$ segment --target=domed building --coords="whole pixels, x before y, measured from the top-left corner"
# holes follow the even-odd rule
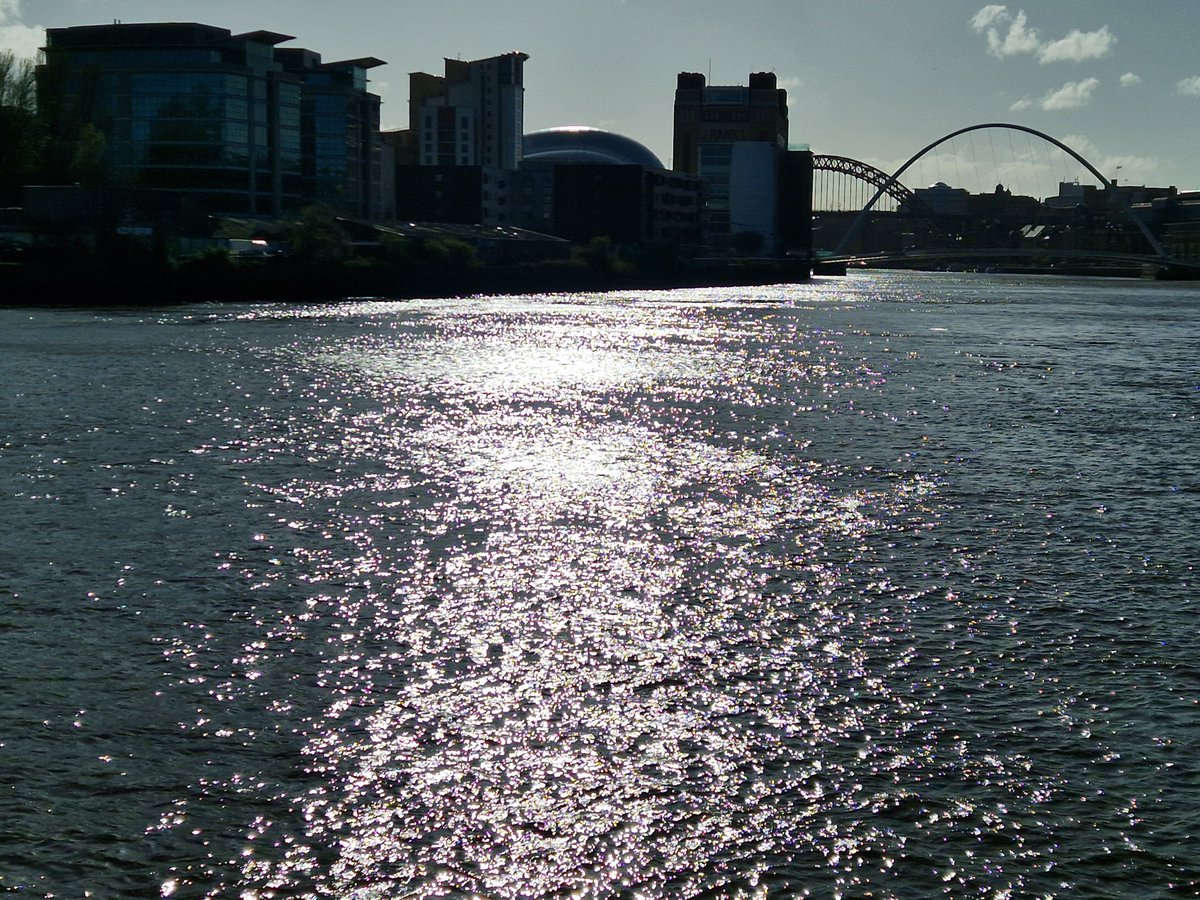
[[[521,173],[529,181],[534,207],[529,218],[531,226],[579,243],[604,236],[618,243],[636,244],[646,242],[691,243],[699,237],[700,178],[669,171],[652,151],[632,138],[602,129],[576,125],[552,128],[524,134]]]
[[[562,126],[524,134],[523,161],[527,163],[567,163],[625,165],[638,165],[650,170],[662,170],[666,168],[655,154],[638,141],[620,134],[586,126]]]

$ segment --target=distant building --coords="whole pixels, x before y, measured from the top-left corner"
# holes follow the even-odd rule
[[[709,245],[719,248],[737,234],[758,234],[767,253],[808,248],[811,228],[811,196],[800,193],[805,182],[811,194],[811,154],[803,151],[790,155],[787,95],[771,72],[750,74],[748,85],[722,86],[708,85],[703,74],[679,73],[674,103],[673,171],[700,176],[705,186],[703,230]],[[807,175],[802,171],[807,161]]]
[[[89,125],[102,135],[102,166],[107,183],[168,195],[178,204],[211,212],[274,215],[322,199],[351,214],[366,215],[378,209],[378,98],[366,90],[365,70],[381,61],[372,59],[322,64],[319,55],[303,50],[278,51],[275,46],[293,38],[265,30],[236,35],[226,29],[195,23],[145,23],[47,29],[44,63],[38,67],[39,103],[58,146],[70,146]]]
[[[410,74],[409,130],[384,136],[395,149],[396,216],[419,221],[429,213],[454,217],[433,220],[506,226],[514,222],[513,177],[522,157],[524,84],[523,71],[528,55],[514,52],[477,61],[445,60],[445,75],[437,76],[419,72]],[[449,194],[452,185],[458,196]]]
[[[477,61],[445,60],[445,73],[442,77],[417,72],[410,75],[410,129],[413,133],[418,164],[428,166],[477,166],[510,170],[516,169],[522,157],[523,116],[523,67],[529,57],[525,53],[515,52]]]
[[[274,52],[285,73],[300,80],[303,191],[306,197],[332,206],[347,215],[379,219],[392,215],[394,200],[383,192],[382,147],[380,136],[380,98],[366,90],[368,69],[385,64],[372,57],[323,63],[320,54],[305,49],[279,48]]]
[[[526,227],[535,228],[581,243],[602,236],[623,244],[662,243],[695,245],[700,241],[700,178],[666,170],[657,156],[636,140],[609,131],[581,126],[567,126],[526,134],[520,178]]]
[[[1184,192],[1173,192],[1170,197],[1161,199],[1153,202],[1163,208],[1162,242],[1168,253],[1177,258],[1200,263],[1200,192]]]
[[[913,193],[921,211],[930,213],[938,217],[951,217],[964,218],[970,214],[970,192],[962,188],[954,188],[942,181],[924,188],[916,188]]]

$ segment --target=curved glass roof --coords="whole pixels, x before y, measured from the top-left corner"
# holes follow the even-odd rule
[[[523,136],[523,158],[531,161],[593,163],[620,165],[640,165],[649,169],[664,169],[663,164],[653,152],[636,140],[616,133],[584,126],[565,126],[528,133]]]

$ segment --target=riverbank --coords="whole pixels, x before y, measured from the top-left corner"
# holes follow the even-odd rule
[[[806,281],[811,274],[806,264],[796,260],[724,260],[639,268],[623,266],[601,267],[562,262],[504,266],[479,265],[432,267],[395,266],[357,261],[321,265],[287,258],[241,261],[218,257],[173,263],[150,261],[101,261],[85,258],[59,258],[0,265],[0,303],[9,306],[156,306],[195,302],[252,301],[328,302],[353,297],[415,298],[503,294],[580,292],[715,286],[739,286]]]

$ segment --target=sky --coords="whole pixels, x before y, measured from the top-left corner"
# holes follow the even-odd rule
[[[855,158],[891,173],[926,146],[960,128],[990,122],[1017,124],[1046,133],[1071,147],[1107,176],[1125,183],[1200,189],[1200,2],[1189,0],[1058,0],[1009,4],[933,0],[392,0],[0,0],[0,47],[35,56],[46,27],[155,21],[200,22],[242,32],[263,29],[296,36],[287,46],[307,46],[328,61],[373,56],[388,62],[370,72],[372,90],[382,96],[384,128],[406,126],[409,72],[442,73],[444,58],[477,59],[517,50],[530,54],[525,69],[525,131],[582,124],[615,131],[641,141],[670,167],[673,97],[678,72],[701,72],[712,85],[746,84],[751,72],[774,72],[788,94],[791,143],[819,153]],[[940,181],[974,190],[990,190],[999,182],[1014,192],[1042,198],[1056,193],[1060,181],[1096,182],[1084,166],[1026,132],[989,129],[964,134],[923,157],[901,180],[913,188]]]

